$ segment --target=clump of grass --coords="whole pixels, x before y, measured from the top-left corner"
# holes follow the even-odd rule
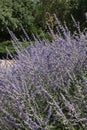
[[[20,130],[54,130],[58,129],[63,130],[75,130],[82,129],[86,130],[87,122],[87,83],[87,33],[85,30],[81,32],[79,27],[77,25],[77,30],[72,35],[66,25],[62,26],[58,21],[57,33],[55,34],[51,29],[50,32],[53,38],[52,43],[46,39],[42,40],[34,36],[35,44],[31,44],[28,48],[24,48],[15,36],[9,29],[9,33],[14,41],[13,44],[14,48],[17,53],[17,57],[12,57],[15,62],[11,67],[11,71],[7,70],[1,71],[0,78],[0,123],[1,121],[0,129],[13,130],[11,129]]]

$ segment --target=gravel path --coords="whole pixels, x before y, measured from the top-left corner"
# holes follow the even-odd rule
[[[2,68],[11,67],[9,66],[13,65],[13,60],[0,60],[0,67]]]

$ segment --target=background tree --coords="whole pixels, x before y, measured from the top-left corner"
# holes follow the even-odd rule
[[[1,0],[0,3],[0,28],[1,26],[0,32],[1,40],[6,40],[8,37],[8,33],[6,29],[6,27],[8,27],[12,29],[17,35],[21,32],[19,25],[20,23],[23,24],[24,28],[25,26],[26,31],[32,31],[33,26],[32,28],[33,25],[34,27],[34,13],[35,8],[34,4],[36,4],[31,0],[15,0],[17,1],[13,0]]]
[[[59,20],[61,20],[61,22],[62,22],[66,21],[70,27],[72,31],[73,26],[72,28],[72,24],[71,15],[72,13],[73,17],[75,17],[76,20],[81,22],[81,26],[83,26],[83,28],[87,25],[83,23],[85,23],[85,12],[87,12],[87,0],[48,0],[50,1],[46,0],[39,0],[39,7],[40,13],[37,13],[40,15],[37,15],[36,20],[38,20],[39,27],[40,26],[42,26],[44,28],[46,24],[47,16],[49,20],[50,19],[51,19],[54,13],[56,14]],[[51,18],[49,18],[47,14],[51,14],[50,15]]]
[[[84,29],[84,27],[87,27],[86,18],[85,14],[87,11],[87,0],[70,0],[70,5],[69,5],[71,9],[70,11],[70,15],[71,13],[75,18],[76,20],[80,22],[81,28]]]
[[[6,0],[1,0],[0,3],[0,40],[4,39],[8,39],[6,38],[8,37],[6,27],[8,26],[14,29],[15,28],[17,27],[18,20],[17,19],[12,17],[12,0],[8,0],[4,1]]]

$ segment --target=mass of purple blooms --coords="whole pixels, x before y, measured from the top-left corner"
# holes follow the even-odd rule
[[[22,47],[21,43],[12,32],[8,29],[13,41],[13,45],[17,54],[18,55],[14,57],[12,56],[14,63],[11,67],[4,70],[0,69],[0,130],[86,130],[87,126],[87,31],[85,28],[82,32],[76,22],[76,29],[72,35],[66,25],[62,26],[58,20],[58,25],[56,34],[49,26],[50,32],[51,37],[52,35],[52,41],[47,40],[49,39],[44,38],[41,40],[33,35],[35,44],[30,41],[31,44],[26,48]],[[27,40],[29,40],[29,36],[25,32]]]

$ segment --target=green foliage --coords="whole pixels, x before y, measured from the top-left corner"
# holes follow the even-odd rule
[[[73,0],[71,1],[69,6],[71,7],[70,13],[72,13],[72,14],[75,18],[76,20],[80,22],[81,28],[85,28],[83,27],[87,26],[86,22],[85,21],[86,18],[85,13],[87,13],[87,0],[75,0],[77,1]]]
[[[14,52],[14,49],[12,45],[11,41],[5,41],[1,43],[0,44],[0,53],[4,53],[2,54],[6,53],[6,46],[8,48],[10,52]]]
[[[50,1],[46,0],[39,0],[39,7],[40,11],[37,16],[36,19],[40,19],[38,20],[38,24],[44,28],[46,28],[46,21],[47,23],[50,19],[51,26],[53,23],[53,19],[52,21],[53,17],[52,19],[54,12],[57,15],[58,19],[62,21],[62,22],[66,21],[68,24],[69,25],[71,26],[71,31],[73,27],[70,25],[72,25],[71,20],[71,13],[74,16],[77,21],[80,21],[81,25],[84,27],[87,25],[83,23],[85,23],[85,14],[87,11],[87,0],[48,0]],[[49,15],[49,16],[47,15],[48,13]],[[55,27],[55,24],[54,25]]]
[[[9,24],[13,23],[13,20],[16,25],[16,19],[13,19],[12,16],[12,0],[8,1],[1,0],[0,3],[0,22],[1,20],[0,24],[3,25],[1,27],[1,31],[3,31],[3,28],[6,26],[11,25]]]
[[[34,19],[35,7],[35,3],[31,0],[15,0],[17,1],[11,0],[1,0],[0,3],[0,28],[1,26],[0,31],[1,38],[0,40],[7,39],[8,39],[8,33],[6,29],[6,27],[8,27],[14,31],[15,33],[16,31],[17,36],[21,31],[21,29],[19,29],[19,25],[20,23],[23,24],[23,25],[28,33],[29,32],[34,31],[32,30],[34,27]]]
[[[13,2],[13,17],[16,17],[14,18],[19,19],[17,20],[25,26],[25,27],[28,27],[26,29],[28,29],[29,26],[30,28],[30,25],[32,25],[34,19],[33,14],[34,9],[32,0],[28,1],[30,0],[23,0],[19,1],[21,0],[17,0]]]
[[[8,49],[10,53],[15,54],[15,50],[12,44],[12,41],[4,41],[0,43],[0,58],[4,58],[3,57],[5,58],[7,54],[7,52],[6,47]],[[25,47],[29,46],[30,43],[28,42],[21,42],[22,46]]]

